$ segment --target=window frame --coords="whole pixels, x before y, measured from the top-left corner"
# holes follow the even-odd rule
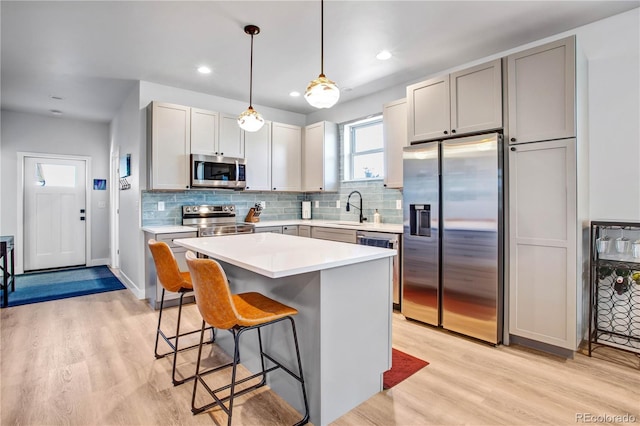
[[[375,177],[354,178],[354,161],[357,156],[382,153],[383,165],[385,160],[384,143],[384,126],[382,113],[370,116],[366,118],[354,121],[344,125],[344,142],[343,157],[345,166],[343,180],[351,182],[357,182],[377,180],[384,180],[384,167],[379,171],[379,175]],[[375,125],[380,125],[382,134],[382,144],[380,148],[356,151],[356,139],[355,134],[358,129],[369,127]]]

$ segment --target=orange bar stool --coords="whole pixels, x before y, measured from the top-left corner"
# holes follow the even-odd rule
[[[172,379],[173,385],[178,385],[194,378],[194,375],[181,379],[176,379],[176,375],[177,353],[183,351],[197,347],[200,344],[194,344],[183,348],[179,348],[179,338],[197,333],[201,330],[195,330],[180,334],[180,324],[182,311],[183,301],[185,293],[193,291],[192,281],[189,272],[184,272],[180,271],[178,264],[169,246],[165,243],[150,239],[148,243],[155,264],[158,280],[163,287],[162,291],[154,351],[156,359],[162,358],[173,353]],[[168,336],[161,330],[161,326],[165,295],[165,291],[178,292],[180,295],[177,322],[176,323],[176,333],[172,336]],[[162,354],[158,353],[158,344],[160,335],[172,350]],[[208,327],[212,334],[211,340],[205,343],[213,343],[215,339],[213,328]]]
[[[196,303],[203,318],[192,400],[192,413],[197,414],[216,406],[220,407],[228,416],[228,425],[231,426],[234,398],[265,385],[267,373],[280,369],[286,372],[300,384],[305,410],[303,417],[296,425],[308,424],[309,410],[295,325],[293,317],[298,311],[256,292],[236,294],[231,293],[226,275],[220,264],[212,259],[198,259],[190,250],[186,254],[186,259],[193,281]],[[284,320],[289,320],[293,336],[298,366],[298,375],[269,355],[264,352],[260,331],[262,327],[273,325]],[[234,337],[234,350],[233,361],[200,373],[201,356],[206,324],[216,328],[229,330]],[[255,329],[257,333],[262,367],[261,371],[248,377],[236,380],[236,373],[239,360],[239,345],[241,335],[246,331]],[[232,368],[231,383],[213,390],[205,382],[203,376],[229,367]],[[199,383],[215,401],[200,407],[195,406],[196,395]],[[261,382],[237,391],[235,386],[262,376]],[[229,395],[222,397],[217,396],[220,392],[229,388]],[[275,365],[266,369],[266,360]],[[228,400],[228,407],[224,404]]]

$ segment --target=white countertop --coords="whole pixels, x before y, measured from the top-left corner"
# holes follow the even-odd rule
[[[197,228],[187,226],[165,225],[159,225],[155,226],[147,226],[141,227],[142,231],[151,233],[156,234],[181,233],[188,232],[197,232]]]
[[[378,232],[383,232],[401,234],[403,233],[403,228],[402,224],[387,224],[385,223],[377,224],[365,222],[361,224],[355,221],[329,220],[325,220],[311,219],[307,220],[301,219],[293,219],[289,220],[267,221],[258,222],[254,224],[257,227],[279,226],[294,225],[301,225],[347,229]]]
[[[256,233],[254,234],[242,234],[225,236],[175,239],[174,243],[211,257],[271,278],[277,278],[322,270],[394,256],[396,250],[287,235],[270,233]]]

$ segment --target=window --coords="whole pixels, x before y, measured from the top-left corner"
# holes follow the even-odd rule
[[[384,159],[383,126],[382,115],[372,117],[344,125],[344,180],[352,180],[380,179],[384,177]]]

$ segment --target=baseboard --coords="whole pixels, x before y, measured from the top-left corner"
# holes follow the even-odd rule
[[[110,262],[110,259],[108,258],[103,258],[101,259],[91,259],[87,264],[88,267],[99,266],[109,266]]]
[[[526,338],[519,336],[512,335],[509,335],[510,339],[510,344],[513,345],[515,344],[525,346],[529,348],[537,350],[562,357],[568,359],[573,359],[575,352],[572,350],[549,344],[536,341]]]
[[[127,288],[129,290],[133,293],[135,297],[141,300],[145,299],[146,295],[145,290],[137,287],[132,280],[123,273],[121,269],[111,268],[112,271],[120,280]]]

